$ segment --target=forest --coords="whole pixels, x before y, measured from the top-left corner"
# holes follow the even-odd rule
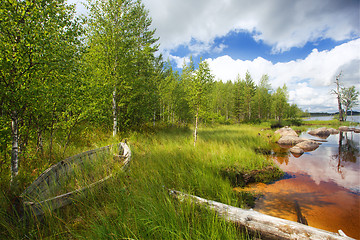
[[[141,1],[118,0],[110,1],[90,1],[88,5],[89,15],[81,19],[75,15],[74,6],[67,5],[65,1],[46,0],[42,1],[23,1],[9,0],[1,2],[0,19],[1,66],[0,87],[0,135],[1,171],[6,172],[11,162],[11,174],[0,182],[5,183],[16,177],[19,170],[19,161],[29,161],[36,155],[44,153],[49,160],[53,159],[54,138],[57,137],[62,147],[62,155],[66,154],[67,148],[71,142],[75,131],[81,126],[97,126],[103,129],[112,130],[114,137],[119,131],[138,130],[151,125],[184,125],[196,123],[222,123],[259,122],[263,120],[274,119],[280,121],[285,118],[296,119],[304,113],[294,104],[289,105],[286,85],[277,89],[272,89],[266,74],[256,83],[248,71],[243,79],[240,75],[233,81],[223,82],[212,75],[206,61],[201,61],[197,67],[192,60],[184,65],[182,71],[174,71],[169,60],[165,61],[158,52],[157,40],[154,36],[155,30],[151,30],[151,20]]]

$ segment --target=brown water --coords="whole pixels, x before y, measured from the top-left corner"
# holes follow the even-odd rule
[[[295,209],[295,202],[298,202],[302,215],[306,218],[308,225],[333,232],[338,232],[339,228],[349,236],[360,239],[360,163],[359,150],[360,134],[350,132],[344,133],[329,136],[323,144],[319,148],[312,152],[308,152],[297,158],[291,155],[287,149],[283,149],[279,147],[275,149],[274,160],[286,174],[284,178],[271,184],[257,184],[249,186],[249,191],[254,191],[259,193],[260,197],[256,200],[254,209],[260,212],[274,216],[290,220],[297,221],[297,215]],[[301,137],[312,139],[320,139],[305,133]]]

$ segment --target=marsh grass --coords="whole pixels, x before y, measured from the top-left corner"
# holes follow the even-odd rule
[[[334,127],[335,128],[341,126],[359,126],[360,124],[360,123],[353,122],[347,121],[340,121],[336,119],[332,119],[334,120],[322,120],[304,121],[303,124],[306,125],[310,125],[321,126],[325,125]]]
[[[186,201],[180,202],[172,198],[168,193],[168,189],[174,189],[205,198],[240,207],[247,207],[247,195],[234,192],[229,180],[221,176],[221,169],[225,167],[233,167],[250,171],[262,168],[273,164],[268,158],[256,152],[257,148],[268,148],[271,141],[271,131],[262,131],[260,126],[241,125],[239,126],[223,126],[200,128],[196,149],[193,145],[192,131],[186,128],[169,128],[162,131],[143,133],[131,133],[127,140],[133,153],[130,171],[125,173],[115,169],[118,173],[101,187],[90,189],[86,194],[77,196],[72,205],[53,211],[49,211],[40,219],[26,217],[20,218],[12,210],[0,209],[0,238],[17,239],[67,239],[72,238],[81,239],[250,239],[246,232],[218,217],[215,213],[204,206],[197,206]],[[10,200],[5,198],[3,193],[1,201],[3,206],[10,206]]]

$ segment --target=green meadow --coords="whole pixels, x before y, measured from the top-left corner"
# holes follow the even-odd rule
[[[240,172],[247,172],[264,168],[273,164],[269,158],[262,154],[262,150],[269,150],[274,137],[271,130],[261,130],[268,126],[252,125],[230,125],[226,126],[206,127],[200,128],[198,141],[195,148],[191,129],[174,127],[164,128],[156,131],[136,132],[128,134],[127,141],[133,154],[129,171],[122,173],[119,167],[112,178],[101,185],[75,197],[73,204],[54,211],[46,211],[44,216],[35,218],[25,213],[22,217],[11,207],[13,199],[3,190],[1,195],[0,234],[1,239],[160,239],[245,239],[252,238],[246,232],[216,216],[214,212],[206,208],[173,199],[168,193],[168,189],[173,189],[239,207],[247,208],[252,197],[247,193],[234,192],[231,177],[224,175],[224,169],[230,169]],[[84,173],[83,178],[96,179],[96,171],[92,168],[87,168],[88,173]],[[104,145],[119,141],[120,139],[97,140]],[[28,182],[24,186],[30,184],[35,177],[28,177]],[[270,181],[269,176],[257,180]],[[77,154],[75,147],[71,152]]]

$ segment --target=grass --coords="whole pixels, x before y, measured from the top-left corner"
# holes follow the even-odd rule
[[[133,154],[130,171],[125,174],[117,174],[100,188],[90,189],[86,195],[76,197],[73,204],[58,210],[47,212],[42,219],[21,218],[10,208],[11,201],[6,194],[0,194],[0,239],[67,239],[71,238],[80,239],[246,239],[250,238],[246,233],[235,226],[216,216],[214,212],[204,207],[196,206],[188,202],[179,202],[168,195],[168,189],[174,189],[205,198],[240,207],[247,207],[248,198],[247,194],[234,192],[230,181],[221,175],[221,168],[234,168],[246,171],[261,169],[273,164],[267,157],[258,153],[257,149],[269,149],[272,138],[271,131],[261,131],[262,126],[238,125],[200,128],[199,138],[195,149],[193,145],[192,131],[186,128],[171,128],[152,133],[131,133],[127,139]],[[115,139],[110,139],[105,145],[112,143]]]
[[[360,123],[353,122],[347,121],[340,121],[336,119],[332,119],[334,120],[325,120],[327,121],[322,120],[304,121],[303,124],[308,125],[315,125],[320,126],[324,125],[336,127],[343,126],[359,126],[360,124]]]

